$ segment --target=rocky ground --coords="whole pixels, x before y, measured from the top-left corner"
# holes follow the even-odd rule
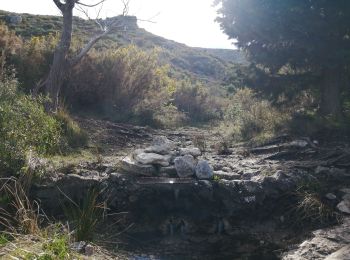
[[[350,213],[350,155],[348,147],[343,144],[327,143],[303,137],[280,136],[258,147],[253,147],[246,144],[228,145],[218,133],[209,129],[187,128],[172,130],[158,130],[91,119],[78,119],[83,128],[90,134],[91,148],[97,155],[94,160],[83,158],[72,163],[51,167],[52,174],[34,185],[33,196],[39,199],[48,213],[58,216],[57,201],[61,199],[62,191],[78,201],[92,185],[103,189],[110,213],[127,212],[123,215],[111,215],[99,229],[99,248],[107,248],[110,255],[106,255],[105,259],[268,259],[346,259],[349,239],[348,219],[337,225],[329,227],[327,223],[300,228],[298,221],[291,221],[289,203],[297,198],[295,194],[303,183],[321,183],[320,200],[335,211],[336,220]],[[326,227],[313,233],[316,228]]]

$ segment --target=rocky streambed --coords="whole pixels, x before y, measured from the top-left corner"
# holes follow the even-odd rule
[[[223,153],[215,152],[215,145],[220,141],[215,135],[195,129],[190,129],[183,131],[164,131],[147,133],[147,129],[128,129],[141,137],[147,135],[147,142],[135,144],[130,141],[129,150],[117,154],[109,153],[102,162],[78,165],[67,174],[58,172],[54,175],[35,184],[32,190],[33,197],[40,201],[47,214],[58,216],[62,211],[59,205],[68,196],[75,201],[83,201],[92,186],[100,191],[100,198],[106,202],[106,218],[99,228],[99,241],[112,250],[118,245],[118,249],[126,252],[127,258],[136,259],[281,259],[315,259],[298,255],[298,244],[309,237],[315,227],[301,229],[293,225],[289,216],[293,195],[301,183],[325,181],[329,184],[321,196],[324,201],[340,214],[348,214],[349,205],[348,194],[343,192],[350,187],[350,174],[342,159],[333,161],[330,166],[313,142],[302,139],[295,140],[285,136],[271,143],[253,149],[240,146],[230,147]],[[207,144],[199,147],[198,134],[202,134]],[[319,259],[333,253],[342,247],[331,248]],[[123,144],[128,143],[123,135]],[[113,148],[118,140],[113,140]]]

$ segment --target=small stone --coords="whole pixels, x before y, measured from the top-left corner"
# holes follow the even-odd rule
[[[295,147],[302,148],[306,148],[304,147],[308,146],[308,142],[304,140],[294,140],[296,141],[292,141],[290,144],[290,146]]]
[[[94,247],[93,246],[88,244],[87,246],[86,244],[85,251],[85,255],[88,256],[92,256],[94,253]]]
[[[350,214],[350,201],[346,200],[341,201],[337,206],[337,209],[341,212],[345,213]]]
[[[201,152],[199,148],[194,147],[192,148],[180,148],[180,155],[184,155],[189,154],[195,157],[197,157],[201,155]]]
[[[228,167],[224,167],[223,166],[222,171],[227,172],[231,172],[232,170],[232,169]]]
[[[71,250],[75,251],[79,253],[82,252],[83,249],[86,244],[86,242],[82,241],[78,241],[80,242],[75,242],[70,245]]]
[[[213,177],[213,171],[208,162],[204,160],[200,160],[197,165],[195,170],[197,178],[200,179],[212,179]]]
[[[331,193],[328,193],[324,196],[328,199],[331,200],[335,200],[337,198],[335,194]]]
[[[186,156],[176,157],[174,161],[175,168],[177,172],[177,175],[181,178],[189,177],[194,175],[195,171],[195,160],[192,155],[184,155]]]

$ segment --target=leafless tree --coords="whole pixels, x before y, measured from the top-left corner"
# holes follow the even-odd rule
[[[103,22],[96,19],[94,20],[100,25],[101,32],[90,39],[90,40],[75,57],[70,58],[68,54],[71,44],[72,36],[73,14],[73,9],[76,7],[82,10],[93,7],[101,6],[106,0],[101,0],[93,4],[88,4],[84,3],[79,0],[52,0],[63,15],[63,26],[60,39],[54,52],[53,60],[48,77],[40,84],[37,85],[36,93],[41,86],[45,87],[45,91],[51,100],[47,107],[48,110],[52,112],[56,112],[59,106],[59,97],[62,86],[65,80],[74,66],[85,56],[95,43],[108,34],[112,29],[121,28],[120,20],[112,19],[107,22]],[[123,11],[123,15],[127,15],[129,1],[123,0],[124,7]]]

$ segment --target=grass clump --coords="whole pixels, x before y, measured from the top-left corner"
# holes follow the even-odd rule
[[[10,240],[8,236],[5,234],[0,234],[0,247],[6,245],[9,241]]]
[[[324,187],[318,182],[314,180],[315,181],[308,181],[300,184],[297,188],[291,195],[291,199],[293,202],[292,206],[288,209],[288,215],[289,219],[293,222],[293,225],[301,227],[306,226],[316,226],[328,224],[338,222],[340,219],[340,215],[335,210],[333,206],[326,202],[323,198],[325,191]]]
[[[79,126],[72,118],[69,114],[65,109],[60,109],[55,116],[56,120],[60,123],[63,133],[63,138],[67,145],[72,148],[77,148],[86,146],[88,142],[88,136],[86,132],[82,129]]]
[[[69,251],[69,237],[66,235],[61,235],[55,234],[49,241],[43,244],[43,249],[45,253],[37,258],[40,260],[59,260],[70,259]]]
[[[29,176],[24,176],[20,179],[12,178],[0,179],[0,186],[1,184],[0,192],[5,196],[9,203],[5,205],[5,203],[0,209],[0,228],[9,230],[13,233],[31,234],[35,234],[39,232],[39,218],[38,213],[39,209],[38,204],[34,201],[33,203],[28,197],[28,188],[30,185],[30,180],[32,179],[27,177]]]
[[[66,196],[68,201],[63,207],[64,212],[67,218],[71,224],[74,230],[75,240],[78,241],[92,241],[96,227],[98,223],[101,219],[103,215],[104,203],[100,203],[98,200],[99,192],[95,188],[91,188],[87,193],[85,197],[81,203],[77,203],[72,200]]]

